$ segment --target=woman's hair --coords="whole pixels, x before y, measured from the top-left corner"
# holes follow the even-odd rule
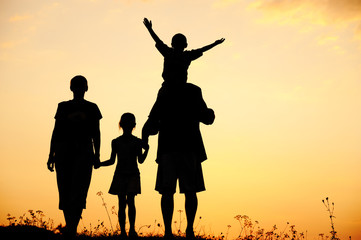
[[[134,114],[130,113],[124,113],[121,117],[119,124],[119,128],[126,129],[133,129],[136,125],[136,120]]]
[[[87,79],[84,76],[78,75],[74,77],[73,77],[70,82],[70,87],[71,91],[82,91],[86,92],[88,89]]]

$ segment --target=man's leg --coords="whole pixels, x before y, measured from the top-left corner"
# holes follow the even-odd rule
[[[172,235],[172,228],[171,223],[172,225],[172,219],[174,208],[174,198],[173,193],[166,193],[162,194],[161,202],[161,206],[163,218],[165,229],[165,237],[173,236]]]
[[[188,238],[192,238],[194,237],[193,226],[198,205],[198,201],[197,196],[195,192],[190,192],[192,193],[185,193],[185,209],[187,221],[187,225],[186,234]]]

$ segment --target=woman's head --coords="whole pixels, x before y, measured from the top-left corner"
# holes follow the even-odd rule
[[[121,117],[119,124],[119,127],[126,131],[134,129],[136,125],[136,120],[134,114],[130,113],[124,113]]]
[[[71,79],[70,86],[71,91],[75,93],[85,93],[88,89],[87,79],[84,76],[78,75]]]

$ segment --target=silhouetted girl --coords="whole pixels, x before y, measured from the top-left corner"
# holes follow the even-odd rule
[[[126,216],[125,211],[126,205],[128,205],[128,215],[130,227],[129,232],[129,237],[136,237],[137,235],[134,227],[135,225],[136,210],[134,201],[135,195],[140,194],[141,192],[140,179],[140,175],[137,163],[137,159],[140,164],[143,163],[148,153],[149,146],[142,144],[142,140],[132,135],[132,131],[136,125],[135,116],[131,113],[124,113],[121,117],[119,124],[119,127],[123,129],[123,135],[120,136],[112,141],[112,150],[110,159],[100,163],[100,166],[108,166],[114,164],[116,156],[118,160],[113,179],[109,190],[109,194],[118,195],[119,201],[119,210],[118,217],[122,236],[126,238],[125,223]],[[144,154],[141,148],[145,149]]]

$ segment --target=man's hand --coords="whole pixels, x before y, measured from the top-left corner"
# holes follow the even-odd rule
[[[151,29],[152,27],[152,22],[150,21],[146,18],[144,18],[143,22],[145,26],[147,29]]]
[[[94,162],[93,163],[94,169],[96,169],[100,168],[101,164],[100,160],[99,155],[98,156],[94,156]]]
[[[55,161],[53,156],[49,156],[48,162],[47,163],[47,167],[49,171],[53,172],[54,170]]]

